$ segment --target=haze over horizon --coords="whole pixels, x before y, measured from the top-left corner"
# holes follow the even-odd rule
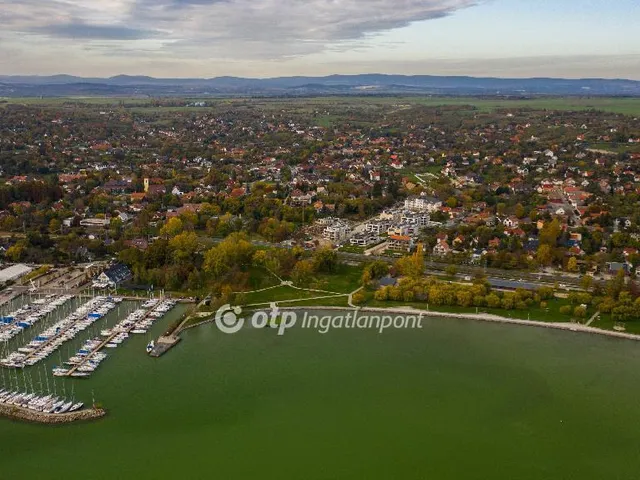
[[[622,78],[640,80],[640,44],[635,31],[640,5],[636,0],[620,0],[613,4],[605,0],[555,2],[551,0],[373,0],[223,0],[25,0],[17,4],[12,0],[0,0],[0,75],[42,75],[65,74],[89,77],[107,77],[121,74],[173,78],[207,78],[227,75],[257,78],[300,75],[305,76],[370,73],[486,76],[491,77]]]

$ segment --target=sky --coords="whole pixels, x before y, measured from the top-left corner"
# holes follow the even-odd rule
[[[96,77],[124,74],[171,78],[231,76],[257,77],[373,73],[492,76],[503,77],[626,78],[640,80],[640,0],[0,0],[0,75],[36,75],[67,74]]]

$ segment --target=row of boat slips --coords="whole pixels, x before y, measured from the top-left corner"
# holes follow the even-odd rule
[[[39,412],[51,414],[59,414],[73,412],[81,409],[85,405],[81,402],[68,401],[52,395],[40,396],[33,393],[10,391],[3,389],[0,392],[0,404],[25,408]]]
[[[28,344],[0,360],[0,365],[12,368],[22,368],[33,365],[46,358],[59,348],[63,343],[74,338],[77,334],[86,329],[99,319],[103,317],[116,307],[123,299],[99,296],[79,307],[76,311],[47,329],[36,337]]]
[[[161,301],[156,299],[152,299],[144,303],[142,306],[112,328],[101,331],[101,336],[106,337],[111,337],[105,346],[108,348],[115,348],[127,338],[129,333],[138,334],[146,334],[155,321],[161,318],[175,306],[177,302],[174,300],[168,299]]]
[[[14,312],[0,318],[0,342],[6,342],[18,335],[18,334],[31,327],[39,321],[72,299],[74,295],[64,295],[60,296],[52,295],[46,297],[35,301],[22,307]]]
[[[110,348],[116,348],[128,338],[130,333],[139,334],[145,334],[156,320],[162,317],[174,307],[177,302],[173,300],[163,300],[151,299],[143,304],[140,308],[134,311],[112,328],[101,331],[101,336],[86,341],[76,354],[65,362],[65,366],[58,366],[53,369],[54,376],[68,376],[85,378],[95,371],[107,355],[100,351],[103,347]]]
[[[103,342],[100,338],[95,338],[86,341],[80,350],[75,355],[65,362],[66,367],[57,366],[53,368],[53,376],[68,376],[86,378],[107,358],[107,354],[97,350]]]

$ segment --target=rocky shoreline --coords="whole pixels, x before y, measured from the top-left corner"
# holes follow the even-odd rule
[[[106,410],[98,408],[84,409],[76,412],[60,414],[49,414],[32,410],[22,407],[11,405],[0,404],[0,416],[14,420],[43,424],[64,424],[97,419],[106,415]]]

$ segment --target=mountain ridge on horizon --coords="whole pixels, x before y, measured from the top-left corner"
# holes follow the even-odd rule
[[[149,76],[121,74],[109,77],[82,77],[65,74],[49,75],[0,75],[0,96],[60,96],[76,94],[127,95],[139,94],[146,95],[236,95],[240,94],[269,95],[356,94],[398,94],[402,93],[482,95],[597,95],[640,96],[640,81],[627,79],[582,78],[576,79],[545,77],[517,78],[459,76],[375,74],[336,74],[325,76],[289,76],[262,78],[223,76],[208,78],[158,78]]]

